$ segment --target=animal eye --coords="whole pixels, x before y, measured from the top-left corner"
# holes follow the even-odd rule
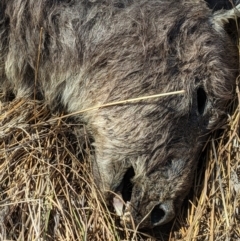
[[[204,91],[203,87],[199,87],[197,91],[197,104],[198,112],[201,116],[203,114],[205,109],[207,100],[207,96],[205,90]]]
[[[132,192],[133,186],[133,182],[132,184],[131,179],[134,177],[135,173],[133,167],[130,167],[125,174],[122,181],[122,197],[125,202],[130,201],[131,199]]]

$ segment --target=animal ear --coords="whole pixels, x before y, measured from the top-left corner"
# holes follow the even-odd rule
[[[213,13],[212,19],[213,27],[219,32],[225,31],[231,35],[234,35],[231,37],[236,37],[239,30],[238,28],[238,24],[240,19],[240,4],[239,4],[230,10],[220,10]]]

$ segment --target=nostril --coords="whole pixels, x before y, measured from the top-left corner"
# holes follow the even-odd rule
[[[175,215],[175,213],[173,203],[171,200],[168,200],[163,203],[155,206],[152,211],[151,214],[151,222],[153,226],[163,225],[164,224],[172,220]]]
[[[151,213],[151,223],[154,225],[158,223],[163,219],[165,215],[165,211],[164,210],[160,208],[160,205],[156,205],[158,206],[155,206]]]

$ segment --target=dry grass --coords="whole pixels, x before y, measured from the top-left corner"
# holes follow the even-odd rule
[[[52,116],[46,106],[36,101],[22,100],[17,100],[0,107],[0,240],[115,240],[130,239],[131,235],[135,240],[139,234],[129,230],[125,230],[116,225],[117,221],[115,215],[110,213],[92,179],[91,168],[89,141],[85,131],[84,125],[79,126],[72,124],[69,120],[65,122]]]
[[[0,106],[0,240],[119,240],[155,240],[148,235],[121,227],[114,213],[111,213],[104,203],[98,190],[94,184],[91,172],[91,151],[84,125],[78,126],[69,120],[59,119],[51,115],[46,106],[39,102],[26,100],[16,100],[10,103]],[[156,240],[240,240],[240,140],[239,125],[240,107],[239,103],[240,97],[239,93],[234,105],[235,109],[233,115],[229,117],[229,122],[220,137],[212,136],[206,149],[205,159],[196,172],[192,193],[176,219],[172,224],[162,227],[157,230],[150,231]]]
[[[0,103],[0,240],[75,240],[149,240],[169,240],[173,241],[182,240],[207,240],[211,241],[220,240],[240,240],[240,94],[238,88],[236,98],[232,106],[233,110],[228,111],[234,113],[229,117],[229,121],[222,133],[214,133],[210,139],[196,173],[192,190],[181,211],[172,223],[153,230],[148,230],[148,234],[141,233],[137,230],[131,230],[120,227],[118,218],[106,206],[97,187],[95,186],[91,172],[91,152],[90,143],[84,125],[76,125],[69,119],[61,119],[51,114],[47,107],[41,102],[26,100],[15,100],[4,105]]]
[[[233,114],[229,118],[228,124],[220,136],[214,133],[209,142],[206,152],[206,160],[196,172],[193,188],[193,194],[188,204],[187,210],[182,210],[188,213],[183,220],[184,214],[178,216],[178,234],[181,238],[178,240],[202,240],[213,241],[222,240],[226,241],[235,240],[240,240],[240,103],[240,94],[237,88],[237,99],[233,105],[235,110]]]

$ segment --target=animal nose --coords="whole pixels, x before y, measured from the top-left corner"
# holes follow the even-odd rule
[[[170,200],[168,200],[164,202],[155,206],[153,209],[151,213],[151,222],[153,226],[163,225],[164,224],[170,221],[174,218],[175,214],[173,202]]]

